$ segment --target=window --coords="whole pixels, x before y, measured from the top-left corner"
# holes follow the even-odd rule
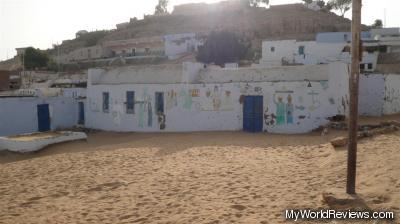
[[[126,113],[129,114],[134,114],[134,107],[135,99],[135,95],[134,91],[127,91],[126,94]]]
[[[132,51],[132,56],[136,56],[136,48],[133,48]]]
[[[272,47],[270,48],[271,52],[275,52],[275,47]]]
[[[155,95],[155,100],[156,114],[163,113],[164,113],[164,93],[162,92],[156,92]]]
[[[373,64],[372,63],[368,63],[368,69],[371,70],[373,69]]]
[[[360,70],[365,70],[365,64],[360,64]]]
[[[103,111],[104,113],[108,113],[109,111],[109,93],[107,92],[103,92]]]
[[[150,53],[150,48],[145,48],[145,52],[148,53]]]
[[[305,46],[299,46],[298,50],[298,54],[300,55],[304,55],[305,53]]]

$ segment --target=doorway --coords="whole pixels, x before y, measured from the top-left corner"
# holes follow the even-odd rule
[[[245,96],[244,104],[243,109],[243,129],[245,132],[249,132],[253,133],[262,132],[263,130],[263,96]]]
[[[40,104],[42,105],[37,105],[38,124],[38,130],[39,132],[43,132],[50,131],[50,118],[49,105],[47,104]]]
[[[82,102],[78,102],[79,111],[78,122],[79,125],[84,125],[85,121],[85,112],[84,103]]]

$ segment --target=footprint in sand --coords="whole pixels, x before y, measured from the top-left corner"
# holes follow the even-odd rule
[[[231,208],[241,211],[246,209],[248,207],[239,204],[238,205],[234,205],[230,206]]]

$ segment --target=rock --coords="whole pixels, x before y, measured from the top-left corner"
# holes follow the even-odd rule
[[[339,138],[334,138],[336,139],[331,140],[331,144],[335,147],[343,147],[347,145],[348,143],[348,138],[346,137],[337,137]]]

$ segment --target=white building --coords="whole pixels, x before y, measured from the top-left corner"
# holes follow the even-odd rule
[[[282,40],[277,41],[264,41],[262,45],[262,54],[261,65],[271,66],[284,65],[308,65],[325,64],[337,61],[341,61],[349,64],[351,60],[350,51],[350,44],[346,42],[339,42],[331,43],[312,41]],[[376,68],[378,55],[378,52],[370,52],[364,51],[363,56],[363,60],[361,63],[361,68],[365,71],[372,71]]]
[[[340,63],[334,63],[325,65],[291,66],[268,68],[246,68],[224,69],[217,67],[205,67],[201,64],[185,63],[181,65],[167,65],[135,67],[122,67],[111,70],[95,69],[89,70],[87,100],[86,127],[91,128],[112,131],[127,132],[173,132],[196,131],[231,131],[242,130],[255,132],[264,131],[275,133],[302,133],[307,132],[326,124],[328,117],[346,114],[348,106],[348,68],[346,64]]]
[[[169,59],[175,59],[187,53],[192,53],[197,51],[199,46],[203,45],[203,40],[194,33],[186,33],[182,34],[176,34],[168,35],[164,36],[165,47],[165,51],[166,57],[167,55]]]

